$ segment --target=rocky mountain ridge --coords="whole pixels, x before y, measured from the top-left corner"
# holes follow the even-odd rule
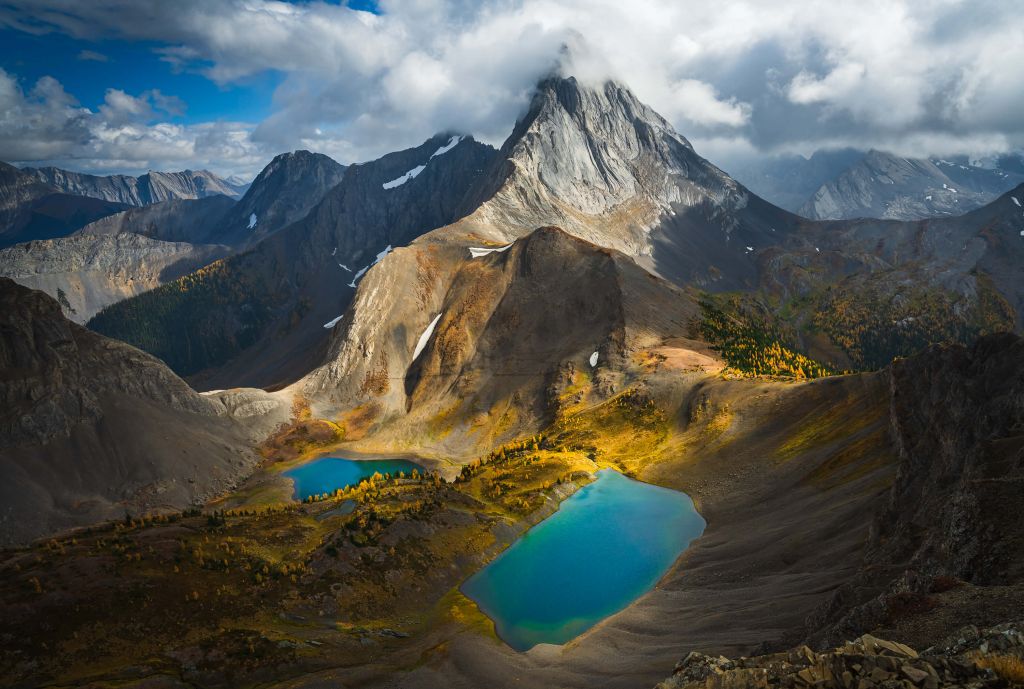
[[[58,239],[27,242],[0,250],[0,276],[11,278],[21,285],[48,293],[62,306],[66,318],[82,325],[108,305],[154,288],[205,266],[229,253],[229,247],[156,240],[140,234],[123,232],[114,234],[78,234]]]
[[[261,392],[237,391],[226,396],[255,396],[265,400],[265,404],[227,404],[218,397],[199,395],[155,358],[129,346],[98,335],[64,319],[56,300],[0,277],[0,398],[3,402],[0,417],[0,472],[3,476],[0,530],[5,546],[64,528],[122,516],[124,512],[184,507],[208,499],[249,473],[257,458],[251,447],[275,424],[288,418],[289,406]]]
[[[623,253],[590,244],[555,227],[543,227],[517,240],[508,248],[464,261],[462,249],[444,252],[436,244],[416,244],[396,250],[381,263],[384,270],[371,271],[344,319],[334,327],[325,363],[290,388],[313,404],[314,413],[329,419],[355,407],[367,409],[367,422],[394,423],[392,429],[376,429],[394,446],[427,448],[444,453],[471,454],[548,424],[567,370],[583,371],[606,395],[623,388],[636,373],[631,359],[637,350],[675,339],[685,339],[697,307],[688,294],[649,274]],[[435,447],[428,430],[443,413],[446,426],[443,443]],[[707,347],[694,342],[694,360],[714,361]]]
[[[63,305],[68,318],[84,324],[106,306],[164,284],[240,250],[268,236],[303,215],[339,181],[345,168],[326,156],[298,151],[276,157],[249,187],[240,202],[220,194],[194,199],[173,199],[121,211],[87,224],[72,236],[0,250],[0,273],[32,288],[44,290]]]
[[[92,320],[89,327],[152,351],[185,376],[211,369],[196,382],[205,387],[226,387],[243,381],[267,387],[292,382],[321,362],[329,323],[344,311],[364,274],[390,251],[429,230],[455,221],[465,206],[467,194],[492,159],[494,150],[469,138],[445,132],[414,148],[389,154],[377,160],[348,167],[341,179],[306,216],[251,248],[196,275],[111,307]],[[184,339],[190,346],[183,348],[179,325],[187,324]]]
[[[34,177],[45,184],[64,193],[101,199],[133,206],[143,206],[173,199],[196,199],[220,194],[236,199],[244,193],[246,185],[240,185],[222,178],[207,170],[171,172],[152,171],[137,177],[125,175],[98,176],[51,167],[36,168],[26,167],[21,171]]]
[[[833,180],[823,184],[797,212],[804,217],[823,220],[850,219],[865,217],[888,219],[913,220],[931,217],[960,215],[986,204],[1024,181],[1024,175],[1014,172],[978,167],[962,161],[905,158],[872,149],[864,157]]]
[[[65,236],[93,221],[124,209],[126,205],[120,203],[61,193],[55,188],[42,182],[13,166],[0,162],[0,248],[21,242]]]

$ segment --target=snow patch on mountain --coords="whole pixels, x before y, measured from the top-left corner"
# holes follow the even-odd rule
[[[1019,207],[1021,207],[1021,202],[1015,197],[1011,197],[1011,200]]]
[[[599,351],[594,351],[589,358],[589,363],[592,368],[596,366],[598,361],[599,355]]]
[[[425,169],[425,165],[418,165],[401,176],[382,185],[385,190],[393,189],[404,184],[417,176]]]
[[[470,247],[469,250],[472,258],[477,258],[496,252],[503,252],[510,248],[513,244],[509,244],[501,247],[490,248],[474,247]]]
[[[385,249],[378,253],[374,261],[370,264],[358,271],[349,285],[350,287],[355,288],[358,281],[370,268],[380,262],[392,249],[392,245],[389,244]]]
[[[366,266],[358,271],[353,278],[353,280],[349,283],[348,287],[356,288],[356,284],[359,279],[367,272],[370,266]]]
[[[439,320],[443,314],[443,312],[437,315],[430,323],[423,332],[418,340],[412,356],[413,363],[422,352],[429,341]]]
[[[456,135],[451,137],[447,144],[444,145],[437,149],[431,156],[431,158],[442,155],[452,149],[462,141],[464,137]]]
[[[253,229],[256,225],[258,219],[256,213],[251,213],[249,219],[247,229]]]
[[[342,314],[331,320],[326,323],[322,326],[326,329],[331,329],[343,318],[344,314]]]

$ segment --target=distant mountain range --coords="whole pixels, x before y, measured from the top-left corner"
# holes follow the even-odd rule
[[[29,287],[44,290],[64,306],[67,317],[83,324],[107,305],[158,286],[254,244],[304,216],[344,175],[345,167],[323,155],[297,151],[275,157],[246,190],[240,201],[220,193],[205,194],[217,185],[205,185],[208,173],[187,178],[198,183],[177,191],[203,194],[179,197],[135,207],[62,193],[55,193],[23,171],[10,168],[12,179],[20,180],[26,190],[42,195],[32,208],[43,207],[57,199],[76,208],[100,205],[103,211],[81,217],[84,223],[66,224],[48,234],[30,231],[40,224],[37,220],[15,238],[47,239],[46,243],[30,242],[0,250],[0,275],[11,277]],[[67,188],[102,194],[152,188],[154,184],[178,179],[186,173],[154,173],[140,178],[88,176],[48,168],[51,174],[67,183]],[[9,183],[7,192],[14,198],[19,192]],[[170,187],[159,186],[164,196]],[[121,184],[130,179],[135,185]]]
[[[248,188],[248,184],[242,184],[222,178],[206,170],[171,172],[152,171],[138,177],[123,175],[100,176],[70,171],[54,167],[33,168],[25,167],[21,171],[33,176],[43,183],[64,193],[101,199],[133,206],[144,206],[174,199],[197,199],[220,194],[233,198],[239,198]]]
[[[0,248],[21,242],[65,236],[93,221],[127,208],[123,203],[64,193],[11,165],[0,163]]]
[[[773,203],[808,218],[822,220],[868,218],[910,220],[963,214],[990,202],[1024,181],[1024,168],[1021,156],[1009,155],[989,161],[987,165],[973,164],[966,157],[921,159],[906,158],[875,150],[866,153],[846,149],[835,151],[820,151],[808,158],[794,155],[777,157],[740,167],[734,171],[739,179],[751,189]]]

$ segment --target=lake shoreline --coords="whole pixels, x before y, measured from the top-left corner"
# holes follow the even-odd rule
[[[637,481],[612,468],[598,470],[596,479],[564,499],[552,514],[527,529],[501,553],[461,584],[459,590],[493,621],[497,635],[516,652],[527,652],[538,645],[560,646],[570,643],[597,625],[625,609],[654,588],[704,530],[706,522],[696,510],[692,499],[684,492]],[[671,538],[643,537],[651,522],[671,525]],[[624,553],[629,553],[617,567],[601,568],[601,562],[613,562]]]

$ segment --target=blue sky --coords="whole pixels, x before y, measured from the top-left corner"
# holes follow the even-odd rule
[[[0,31],[0,67],[17,77],[22,83],[31,84],[44,76],[53,76],[85,107],[96,109],[102,104],[106,90],[113,87],[134,95],[153,88],[182,99],[187,105],[184,115],[169,119],[188,123],[224,119],[258,122],[271,113],[273,91],[284,78],[280,72],[270,70],[234,83],[219,85],[192,69],[181,69],[162,59],[157,51],[163,46],[155,42],[114,40],[88,41],[54,33],[39,35],[9,29]]]
[[[95,173],[207,167],[222,174],[255,175],[275,154],[304,147],[352,164],[418,144],[440,130],[458,130],[499,146],[527,105],[536,80],[556,69],[595,84],[608,77],[621,81],[671,122],[702,154],[727,168],[730,161],[843,147],[878,148],[906,155],[981,155],[1020,150],[1024,144],[1024,52],[1024,20],[1017,0],[836,0],[832,2],[725,0],[398,0],[349,2],[252,0],[6,0],[0,4],[0,159],[20,164],[54,164]]]

